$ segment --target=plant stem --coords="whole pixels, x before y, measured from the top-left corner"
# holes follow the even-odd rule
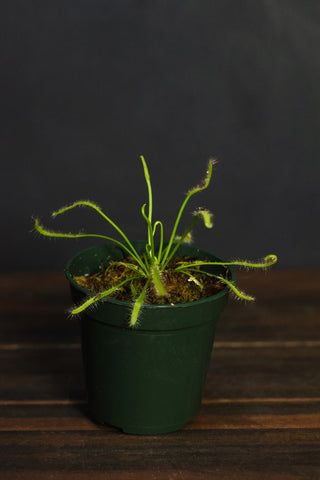
[[[201,185],[195,187],[188,192],[187,196],[181,206],[176,219],[170,238],[161,263],[161,268],[166,264],[166,260],[170,252],[176,233],[181,217],[186,206],[191,197],[195,194],[206,189],[209,185],[211,178],[214,161],[210,159],[208,166],[207,174],[205,180]]]
[[[115,291],[124,284],[139,278],[138,276],[134,276],[127,279],[115,286],[92,297],[91,297],[84,302],[80,305],[72,310],[71,314],[76,314],[80,313],[97,301],[102,299],[107,296],[108,296]]]
[[[191,223],[185,231],[175,246],[167,257],[165,261],[166,262],[162,262],[161,266],[163,270],[164,270],[176,252],[180,246],[183,242],[188,233],[192,230],[194,226],[197,221],[198,217],[195,217]]]
[[[147,184],[149,201],[148,208],[148,218],[149,222],[148,227],[149,227],[149,223],[152,226],[152,216],[153,202],[152,189],[150,177],[147,165],[145,160],[143,156],[142,155],[140,156],[143,166],[144,173],[145,179]],[[152,255],[154,258],[154,249],[153,242],[152,227],[150,232],[150,228],[148,228],[148,240],[149,243],[152,248]]]

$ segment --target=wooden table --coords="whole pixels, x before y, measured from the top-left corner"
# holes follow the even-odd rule
[[[1,275],[0,374],[0,479],[66,479],[149,480],[168,479],[175,480],[220,479],[226,480],[297,479],[320,479],[320,271],[285,271],[271,270],[267,273],[243,272],[238,274],[238,284],[259,299],[252,305],[231,300],[219,324],[202,407],[197,417],[180,432],[157,436],[142,436],[126,435],[110,427],[96,425],[87,416],[82,371],[78,324],[63,313],[70,304],[68,286],[62,273],[29,273]]]

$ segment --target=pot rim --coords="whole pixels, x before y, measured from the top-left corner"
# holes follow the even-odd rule
[[[221,291],[206,298],[189,302],[170,304],[165,304],[161,305],[155,304],[143,304],[143,309],[161,309],[161,310],[177,308],[184,308],[203,304],[214,299],[218,299],[229,293],[229,287],[226,285]],[[74,280],[70,270],[72,264],[78,256],[95,249],[104,245],[108,245],[112,246],[113,242],[105,242],[102,244],[97,244],[80,251],[71,257],[66,264],[65,273],[68,280],[73,286],[75,288],[88,296],[93,294],[92,292],[81,286]],[[98,301],[105,303],[105,302],[128,307],[132,306],[134,302],[130,302],[119,300],[110,297],[106,297]],[[214,256],[219,261],[223,261],[219,257],[212,253],[197,247],[189,245],[191,248],[195,249],[205,255]],[[235,281],[235,273],[232,267],[228,266],[230,273],[230,280]],[[139,240],[131,243],[142,243]],[[186,244],[184,247],[188,247]]]

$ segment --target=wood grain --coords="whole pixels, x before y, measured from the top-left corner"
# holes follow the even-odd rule
[[[202,406],[197,417],[179,432],[157,436],[142,436],[126,435],[111,427],[98,425],[88,417],[82,371],[79,329],[77,322],[68,318],[66,312],[70,305],[68,285],[61,273],[25,273],[0,275],[0,479],[57,479],[181,480],[201,479],[242,480],[268,479],[277,480],[320,479],[320,272],[316,270],[304,271],[271,270],[268,274],[239,272],[238,285],[258,298],[255,304],[246,305],[232,300],[219,323]]]

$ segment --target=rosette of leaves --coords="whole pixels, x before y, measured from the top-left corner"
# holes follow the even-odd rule
[[[81,304],[73,308],[71,312],[75,316],[102,299],[111,295],[129,281],[133,285],[134,280],[139,279],[142,286],[139,292],[133,288],[132,309],[130,323],[132,327],[136,326],[149,288],[153,289],[158,297],[165,297],[167,293],[167,288],[164,278],[164,273],[169,263],[174,257],[183,241],[190,243],[192,236],[192,230],[198,220],[202,220],[206,228],[213,228],[212,213],[204,208],[198,208],[193,214],[193,218],[189,225],[179,237],[177,233],[183,213],[188,202],[194,195],[208,188],[211,180],[215,160],[209,159],[206,175],[202,183],[189,190],[179,210],[167,244],[164,246],[164,226],[162,222],[153,220],[153,202],[152,187],[148,168],[145,159],[141,156],[144,175],[148,191],[148,204],[142,204],[141,213],[147,225],[147,240],[143,254],[137,252],[132,243],[123,230],[104,213],[98,205],[93,202],[85,200],[77,201],[52,213],[53,218],[58,216],[78,207],[87,207],[98,213],[117,233],[120,239],[98,234],[80,233],[66,233],[49,230],[40,224],[39,220],[35,219],[35,230],[42,235],[50,237],[71,238],[96,237],[113,242],[126,252],[130,262],[126,261],[125,266],[132,272],[126,279],[106,290],[92,295]],[[195,274],[202,266],[209,265],[232,266],[263,269],[272,265],[277,261],[277,255],[271,254],[264,257],[261,261],[253,262],[243,260],[228,262],[215,262],[199,260],[191,261],[181,261],[175,266],[175,271],[187,276],[201,288],[201,283],[197,281]],[[237,298],[253,302],[253,297],[243,292],[232,282],[222,275],[214,275],[203,270],[202,274],[214,277],[232,291]]]

